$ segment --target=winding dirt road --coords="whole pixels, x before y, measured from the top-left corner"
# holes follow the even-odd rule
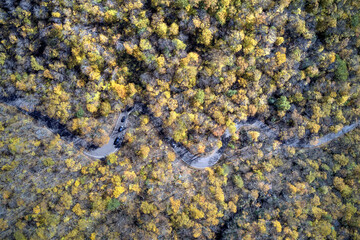
[[[227,129],[221,137],[222,147],[216,148],[209,154],[205,156],[194,155],[185,147],[180,143],[176,142],[170,137],[164,136],[162,128],[162,119],[154,117],[144,104],[139,103],[132,107],[120,113],[118,119],[112,132],[108,143],[99,148],[95,148],[91,143],[89,143],[68,131],[65,125],[56,120],[43,115],[35,109],[34,105],[28,103],[22,99],[13,96],[11,97],[0,97],[0,102],[13,106],[25,114],[32,117],[45,126],[54,133],[60,135],[65,141],[73,142],[76,147],[84,147],[89,150],[83,153],[90,157],[98,159],[104,158],[108,155],[117,151],[121,148],[128,123],[128,116],[135,110],[143,113],[149,115],[151,122],[158,131],[163,140],[171,146],[176,154],[187,164],[192,167],[198,169],[202,169],[213,166],[218,162],[225,151],[229,142],[231,139],[231,135]],[[299,139],[292,139],[291,142],[284,142],[280,144],[280,148],[288,147],[303,148],[312,148],[321,146],[330,142],[335,139],[340,137],[353,130],[360,125],[359,120],[350,125],[344,126],[341,130],[336,133],[330,133],[318,139],[313,143],[304,143]],[[252,118],[245,121],[240,122],[236,124],[237,131],[241,129],[256,130],[265,135],[267,139],[274,140],[279,136],[279,130],[271,128],[264,123],[258,120]]]
[[[181,144],[176,142],[170,137],[163,137],[164,141],[171,145],[174,151],[185,163],[194,168],[201,169],[214,166],[220,159],[224,152],[231,138],[231,135],[227,129],[224,134],[221,136],[222,146],[221,148],[215,148],[210,154],[203,156],[194,155],[185,147]],[[311,148],[318,147],[338,138],[351,131],[360,125],[359,120],[354,123],[344,127],[336,133],[330,133],[318,139],[316,143],[312,144],[308,143],[301,143],[300,139],[296,139],[290,143],[282,143],[279,148],[283,148],[288,146],[298,148]],[[237,130],[244,129],[254,129],[258,130],[268,138],[273,140],[279,136],[279,132],[276,130],[271,128],[259,120],[250,119],[236,124]],[[118,150],[113,143],[114,140],[117,135],[116,130],[120,125],[118,120],[110,139],[109,143],[98,149],[91,152],[85,153],[86,155],[97,158],[102,158],[109,154]],[[162,122],[160,118],[157,118],[151,115],[147,109],[142,106],[136,106],[138,110],[140,110],[150,115],[150,118],[158,130],[162,132]],[[125,115],[128,116],[129,112],[124,112],[120,114],[119,119]]]

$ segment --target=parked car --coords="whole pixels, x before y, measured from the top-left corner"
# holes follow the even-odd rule
[[[117,146],[121,144],[121,138],[119,137],[117,137],[114,142],[114,145]]]
[[[175,148],[177,146],[175,141],[171,141],[170,143],[173,148]]]
[[[126,116],[124,116],[121,118],[121,122],[125,122],[126,118]]]
[[[121,132],[125,130],[127,128],[123,126],[120,126],[118,130],[118,132]]]

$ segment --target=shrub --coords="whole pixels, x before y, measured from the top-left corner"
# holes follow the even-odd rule
[[[282,111],[286,111],[290,109],[291,107],[291,105],[289,101],[288,101],[286,96],[281,96],[280,98],[276,100],[275,104],[278,110]]]
[[[120,201],[114,198],[110,199],[107,205],[107,210],[112,211],[113,211],[119,208],[121,204]]]
[[[83,117],[85,113],[83,109],[80,107],[80,108],[76,113],[76,117],[78,118],[82,118]]]
[[[242,176],[236,175],[233,177],[233,181],[236,186],[241,189],[242,187],[243,189],[244,184],[243,179],[240,177]]]
[[[0,65],[3,65],[5,62],[6,58],[6,54],[4,53],[0,53]]]
[[[228,90],[227,95],[228,97],[232,97],[233,95],[237,94],[237,90]]]
[[[14,238],[17,240],[26,240],[27,239],[20,230],[16,231],[14,234]]]
[[[198,90],[194,98],[196,102],[200,103],[201,104],[205,103],[204,102],[205,93],[204,92],[201,88],[200,90]]]
[[[346,62],[343,60],[338,56],[336,56],[335,69],[335,76],[336,80],[341,81],[346,81],[348,79],[349,75],[347,67]]]
[[[354,26],[354,28],[358,26],[360,23],[360,14],[358,14],[351,17],[351,24],[353,28]]]
[[[44,69],[44,67],[36,61],[35,57],[31,56],[31,66],[33,70],[38,71],[43,71]]]

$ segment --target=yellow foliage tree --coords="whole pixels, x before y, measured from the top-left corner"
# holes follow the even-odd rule
[[[140,210],[145,214],[152,214],[155,218],[157,215],[157,208],[154,204],[146,202],[147,201],[143,201],[140,207]]]
[[[195,219],[205,218],[203,217],[205,216],[203,211],[202,211],[197,208],[196,207],[194,204],[191,204],[189,207],[189,212],[191,213],[191,217]]]
[[[81,207],[82,206],[78,203],[73,207],[72,211],[78,216],[81,216],[85,214],[86,212],[86,210],[82,210]]]
[[[280,233],[282,231],[282,227],[280,222],[276,220],[275,220],[272,222],[274,227],[276,231],[276,232]]]
[[[110,88],[119,98],[124,99],[126,98],[127,92],[126,87],[124,85],[118,84],[114,81],[111,81],[110,84]]]
[[[150,148],[148,146],[142,145],[140,148],[140,149],[137,153],[140,157],[144,159],[147,158],[150,151]]]
[[[172,197],[170,198],[171,208],[173,212],[173,214],[175,214],[179,211],[180,205],[180,200],[178,199],[179,200],[174,200],[174,198]]]

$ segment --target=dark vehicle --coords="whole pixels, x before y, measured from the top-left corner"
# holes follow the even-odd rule
[[[120,126],[118,130],[118,132],[121,132],[125,130],[126,128],[127,127]]]
[[[121,138],[119,137],[117,137],[114,142],[114,145],[117,146],[121,144]]]
[[[129,107],[127,110],[127,112],[129,112],[133,110],[133,107]]]
[[[124,116],[121,118],[121,122],[125,122],[126,118],[126,116]]]
[[[170,143],[173,148],[176,147],[176,143],[177,142],[173,141]]]

